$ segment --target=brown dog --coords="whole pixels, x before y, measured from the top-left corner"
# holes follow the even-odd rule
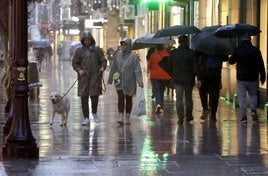
[[[59,93],[55,92],[52,92],[50,96],[50,98],[52,105],[52,112],[50,121],[50,125],[53,125],[54,118],[56,113],[60,114],[62,117],[62,123],[59,125],[64,126],[62,125],[66,126],[69,112],[70,110],[70,102],[68,98],[64,97],[62,97]]]

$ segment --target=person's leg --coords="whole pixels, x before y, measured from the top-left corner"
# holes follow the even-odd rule
[[[90,96],[91,100],[92,114],[95,122],[98,123],[100,122],[100,120],[98,116],[97,115],[97,111],[99,96],[98,95],[96,96]]]
[[[211,114],[210,119],[211,121],[216,122],[216,116],[218,105],[220,90],[215,88],[213,89],[212,87],[209,92],[209,105],[211,109]]]
[[[160,86],[160,104],[163,109],[164,103],[164,94],[167,83],[167,80],[159,80]]]
[[[182,85],[176,84],[175,84],[176,100],[176,106],[177,114],[179,121],[178,119],[178,124],[182,124],[183,123],[184,115],[184,110],[183,95],[184,90]]]
[[[237,93],[239,105],[240,111],[241,120],[242,122],[246,122],[247,120],[247,105],[246,96],[247,98],[245,83],[246,82],[237,80]]]
[[[156,113],[160,113],[161,107],[162,109],[161,104],[161,100],[160,85],[160,80],[158,79],[153,79],[155,78],[151,79],[152,80],[152,84],[154,89],[155,102],[156,108]]]
[[[208,110],[208,91],[206,86],[205,85],[201,85],[201,87],[199,89],[199,94],[201,103],[203,110],[203,112],[207,110]]]
[[[90,123],[89,118],[89,105],[88,100],[89,102],[89,96],[85,96],[81,97],[82,112],[84,117],[84,122],[83,120],[82,125],[86,125]]]
[[[127,96],[126,94],[125,98],[126,96],[126,111],[125,124],[130,125],[130,115],[132,108],[132,96]]]
[[[99,96],[90,96],[91,100],[92,113],[95,114],[97,113],[97,109],[98,105]]]
[[[119,115],[117,121],[117,122],[121,124],[121,122],[122,124],[124,120],[124,116],[125,102],[125,97],[122,90],[118,90],[117,92],[118,96],[118,107]]]
[[[192,94],[193,86],[185,86],[184,90],[185,92],[185,98],[186,114],[186,121],[189,122],[193,120],[193,114],[192,116],[193,107],[193,103]]]
[[[250,97],[250,102],[251,114],[253,121],[257,121],[258,120],[257,113],[257,96],[258,86],[258,82],[256,81],[251,81],[253,82],[248,82],[247,85],[247,90]]]

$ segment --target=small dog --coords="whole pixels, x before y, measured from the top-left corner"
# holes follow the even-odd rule
[[[54,118],[56,113],[61,114],[62,118],[62,121],[61,126],[66,126],[69,112],[70,110],[70,100],[68,98],[64,97],[63,98],[60,94],[56,92],[52,92],[50,96],[50,99],[52,103],[52,113],[50,121],[50,125],[53,125]]]

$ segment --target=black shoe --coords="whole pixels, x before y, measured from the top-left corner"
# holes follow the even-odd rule
[[[177,122],[178,125],[182,125],[183,123],[183,119],[179,119]]]
[[[191,122],[193,120],[193,116],[189,117],[187,117],[186,120],[186,122]]]
[[[245,116],[241,118],[241,123],[247,123],[247,117]]]
[[[252,121],[256,122],[257,120],[258,122],[258,119],[256,111],[251,111]]]
[[[209,113],[209,110],[207,109],[205,110],[203,110],[202,114],[200,118],[200,119],[205,120],[206,120]]]
[[[211,115],[210,118],[210,122],[217,122],[216,116],[215,115]]]

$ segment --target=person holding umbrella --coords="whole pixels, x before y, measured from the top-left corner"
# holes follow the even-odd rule
[[[197,86],[199,90],[199,93],[203,110],[201,117],[202,120],[206,120],[207,117],[210,111],[210,122],[215,122],[217,121],[216,116],[216,114],[218,106],[218,102],[220,94],[220,89],[222,88],[221,79],[222,62],[224,61],[228,61],[229,60],[228,55],[216,56],[208,55],[202,52],[198,52],[198,81]]]
[[[247,120],[247,103],[246,98],[248,92],[250,99],[250,104],[252,120],[254,121],[258,121],[257,112],[257,96],[258,82],[259,78],[262,85],[266,82],[266,76],[264,64],[261,52],[258,48],[252,45],[251,40],[250,34],[245,33],[240,35],[240,45],[235,48],[229,60],[229,64],[236,64],[237,91],[238,99],[240,110],[241,122],[246,124]]]
[[[164,57],[169,56],[169,54],[165,49],[165,45],[163,44],[157,44],[156,47],[156,52],[152,53],[149,59],[148,68],[149,66],[150,72],[150,77],[153,89],[153,92],[156,99],[156,113],[158,114],[163,112],[164,94],[165,88],[170,76],[169,75],[169,74],[162,69],[159,65],[159,61],[161,61]]]
[[[189,48],[189,40],[188,36],[184,35],[183,35],[179,37],[179,46],[171,52],[170,57],[168,62],[172,67],[171,75],[174,82],[176,95],[176,106],[178,118],[179,119],[177,123],[179,125],[183,124],[185,118],[183,117],[186,117],[186,122],[189,122],[193,120],[192,112],[193,110],[193,104],[192,93],[193,87],[195,84],[195,75],[196,77],[198,71],[197,64],[196,52],[193,50]],[[184,101],[185,99],[185,103],[184,105]]]

